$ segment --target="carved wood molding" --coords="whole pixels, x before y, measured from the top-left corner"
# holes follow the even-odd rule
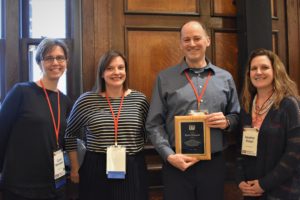
[[[194,16],[198,16],[200,15],[199,2],[201,0],[149,0],[145,1],[141,0],[125,0],[124,3],[124,13],[127,14],[135,14],[156,15],[179,15]]]

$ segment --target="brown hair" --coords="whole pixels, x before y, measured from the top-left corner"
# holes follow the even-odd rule
[[[106,90],[106,86],[104,78],[102,77],[106,68],[107,68],[113,59],[117,57],[121,57],[123,60],[125,64],[125,69],[126,75],[128,70],[128,65],[125,56],[121,53],[119,52],[114,50],[110,50],[103,55],[102,56],[99,61],[97,72],[96,83],[96,92],[105,92]],[[124,91],[128,89],[128,83],[127,78],[126,78],[123,84],[123,87]]]
[[[250,78],[250,71],[251,63],[254,58],[258,56],[267,56],[271,62],[273,70],[274,76],[273,84],[274,88],[274,91],[276,95],[274,102],[275,108],[278,108],[280,103],[284,97],[291,96],[295,96],[298,100],[300,99],[297,86],[295,82],[291,80],[287,73],[284,65],[280,59],[276,54],[271,51],[264,49],[260,48],[252,51],[248,59],[246,67],[245,79],[243,88],[242,93],[242,106],[246,112],[250,112],[251,102],[257,92],[256,88],[252,85]]]

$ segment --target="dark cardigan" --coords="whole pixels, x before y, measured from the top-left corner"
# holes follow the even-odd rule
[[[259,131],[257,153],[257,157],[243,155],[239,154],[238,158],[237,179],[238,184],[242,181],[253,180],[258,179],[260,185],[265,192],[262,197],[254,198],[244,198],[247,199],[266,199],[271,197],[287,200],[300,200],[300,116],[299,103],[293,98],[284,98],[280,104],[278,109],[271,108],[264,120]],[[247,113],[243,110],[241,110],[240,118],[241,120],[239,132],[239,153],[241,147],[241,139],[243,127],[247,126],[251,126],[251,114]]]

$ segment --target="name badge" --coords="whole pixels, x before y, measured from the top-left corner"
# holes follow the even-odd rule
[[[259,132],[258,131],[256,128],[244,128],[243,135],[242,143],[242,147],[241,154],[251,156],[256,156],[257,154],[258,135]]]
[[[60,150],[56,151],[53,153],[54,157],[54,174],[55,184],[56,188],[60,188],[61,186],[65,185],[66,181],[65,176],[66,173],[65,168],[64,157],[63,152],[60,148]]]
[[[110,179],[125,179],[126,169],[126,148],[121,146],[115,145],[111,146],[110,145],[107,149],[107,158],[106,156],[107,164],[106,169],[107,177]]]

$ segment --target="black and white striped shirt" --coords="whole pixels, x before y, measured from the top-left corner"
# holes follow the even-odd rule
[[[65,145],[67,151],[71,151],[76,150],[77,146],[76,138],[78,137],[83,127],[86,136],[86,142],[87,150],[89,151],[105,153],[107,147],[114,144],[114,123],[111,111],[106,98],[94,92],[88,92],[81,95],[75,103],[68,120],[68,124],[65,136]],[[146,137],[145,124],[149,105],[144,94],[133,90],[129,95],[125,96],[119,120],[117,140],[119,145],[125,146],[126,150],[129,155],[135,154],[143,149]],[[115,116],[117,116],[120,104],[121,98],[111,98],[110,101],[114,111]]]

